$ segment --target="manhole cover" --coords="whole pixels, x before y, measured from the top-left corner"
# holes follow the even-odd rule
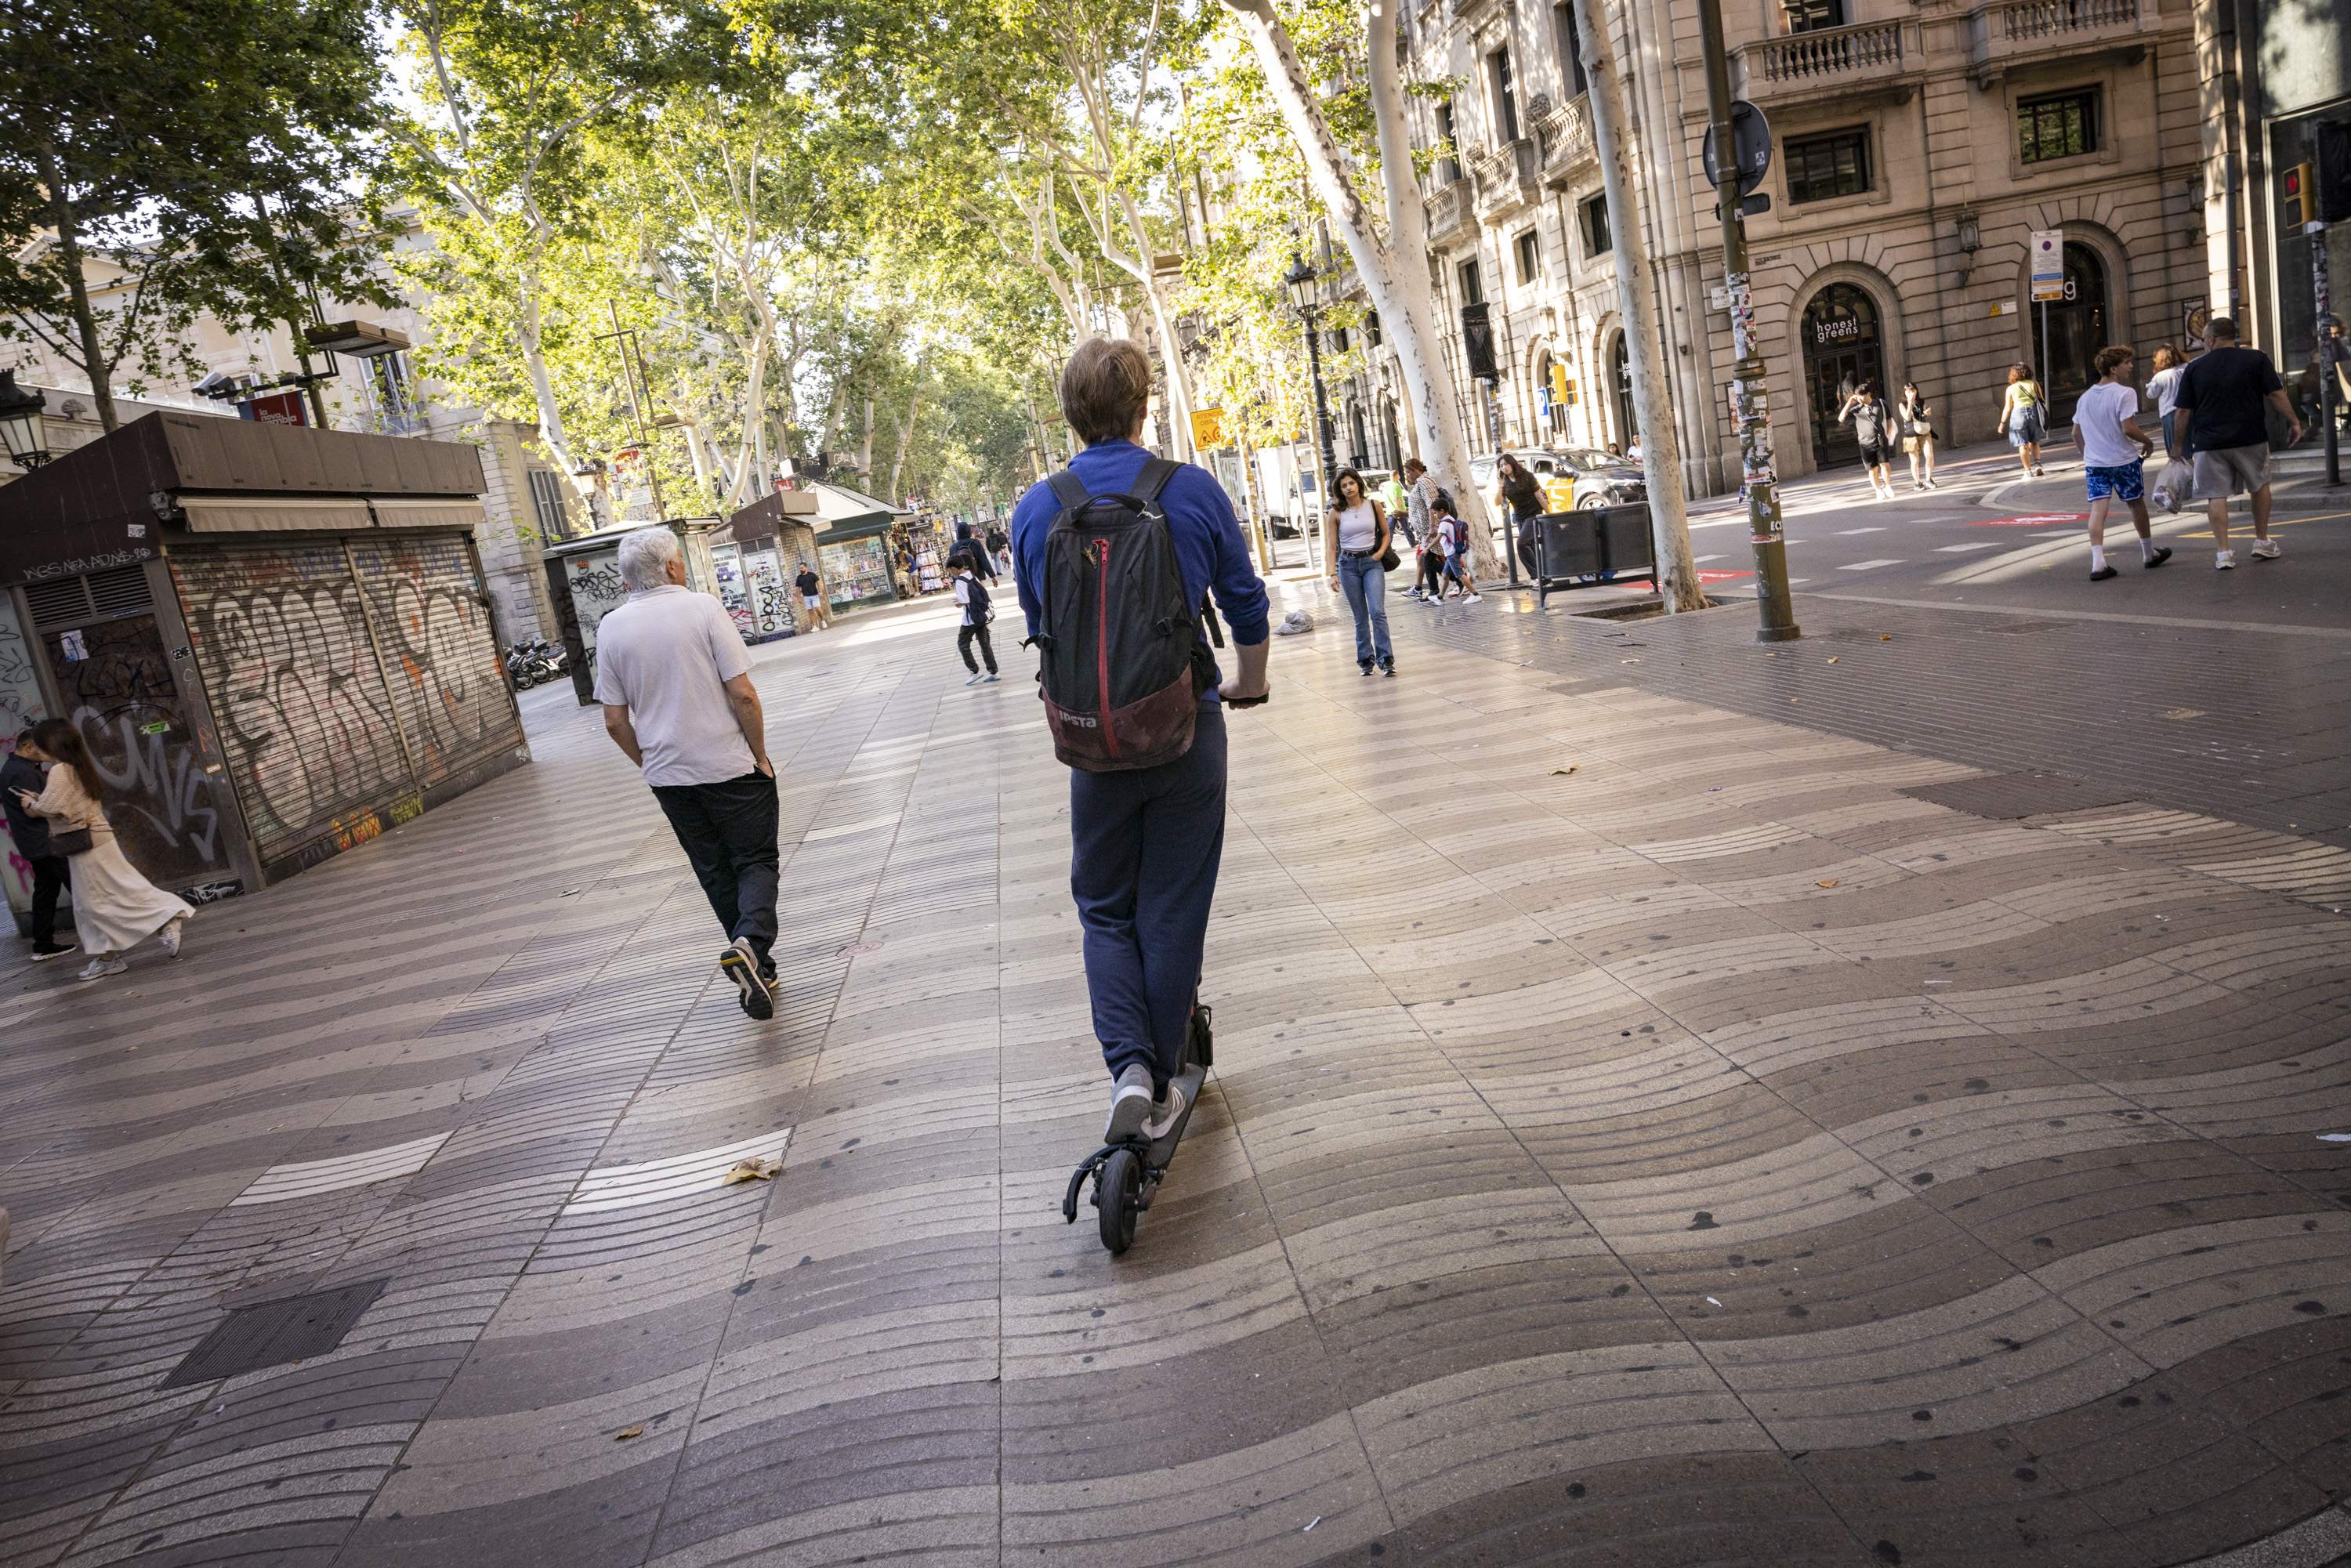
[[[2126,793],[2055,776],[2030,775],[1993,775],[1903,789],[1902,794],[1991,820],[2009,820],[2113,805],[2134,799]]]
[[[380,1279],[234,1310],[162,1383],[162,1389],[212,1382],[325,1354],[335,1347],[387,1285],[389,1279]]]

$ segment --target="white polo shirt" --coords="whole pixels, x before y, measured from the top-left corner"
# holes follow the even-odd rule
[[[667,583],[650,591],[632,591],[626,602],[605,616],[597,628],[595,697],[600,704],[626,706],[643,753],[642,775],[650,787],[726,782],[755,771],[756,762],[724,689],[724,683],[748,671],[748,653],[728,613],[715,597]]]

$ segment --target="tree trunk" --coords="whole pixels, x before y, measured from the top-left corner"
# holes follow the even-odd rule
[[[1589,89],[1588,99],[1609,214],[1620,308],[1630,349],[1628,356],[1656,557],[1656,580],[1668,613],[1706,607],[1688,538],[1684,477],[1661,338],[1656,282],[1648,262],[1641,214],[1633,202],[1634,172],[1625,137],[1626,120],[1622,80],[1615,68],[1614,51],[1593,0],[1572,0]]]
[[[1272,0],[1223,0],[1251,41],[1270,90],[1306,162],[1312,183],[1343,237],[1395,352],[1424,452],[1437,483],[1450,491],[1471,535],[1473,570],[1482,577],[1498,570],[1487,499],[1473,484],[1469,465],[1472,450],[1438,347],[1440,340],[1428,275],[1426,212],[1414,176],[1398,57],[1396,0],[1371,0],[1368,8],[1369,81],[1388,221],[1388,240],[1375,234],[1301,59]]]
[[[863,431],[859,453],[858,470],[862,478],[870,485],[872,465],[874,423],[874,400],[870,395],[863,400]]]
[[[89,291],[77,221],[61,161],[52,143],[45,141],[42,147],[43,172],[49,193],[48,214],[57,233],[62,266],[66,273],[71,310],[82,352],[81,369],[90,384],[93,402],[104,432],[111,434],[119,425],[110,388],[110,367]]]
[[[903,506],[904,497],[898,487],[912,439],[918,413],[919,394],[910,390],[904,428],[900,433],[891,471],[889,498],[893,506]]]

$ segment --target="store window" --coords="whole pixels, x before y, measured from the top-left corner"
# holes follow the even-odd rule
[[[2020,100],[2017,110],[2021,161],[2031,163],[2084,155],[2097,151],[2100,95],[2095,88]]]
[[[1594,259],[1612,252],[1613,242],[1605,197],[1604,193],[1592,196],[1583,203],[1579,210],[1579,223],[1583,237],[1587,257]]]
[[[1531,228],[1520,234],[1514,242],[1518,282],[1522,285],[1532,284],[1541,274],[1539,237],[1536,230]]]
[[[1450,184],[1460,181],[1462,172],[1458,160],[1459,145],[1456,110],[1450,99],[1439,102],[1437,109],[1437,120],[1439,137],[1444,145],[1444,154],[1437,160],[1437,170],[1440,184]]]
[[[819,545],[822,573],[832,602],[839,604],[890,600],[894,595],[886,538],[879,536],[851,541]]]
[[[1865,193],[1872,188],[1868,130],[1864,126],[1802,139],[1791,139],[1784,143],[1788,200],[1792,204]]]

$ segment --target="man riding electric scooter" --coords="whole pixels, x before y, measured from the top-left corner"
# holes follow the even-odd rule
[[[1268,598],[1223,487],[1206,469],[1156,458],[1143,447],[1152,375],[1143,350],[1132,341],[1093,339],[1074,351],[1061,381],[1061,411],[1086,445],[1067,470],[1029,489],[1010,522],[1018,588],[1031,642],[1041,650],[1040,688],[1059,757],[1071,767],[1072,894],[1080,914],[1092,1022],[1113,1084],[1104,1148],[1173,1146],[1200,1078],[1186,1071],[1207,925],[1219,870],[1228,787],[1224,708],[1266,700]],[[1239,673],[1225,680],[1209,648],[1218,610],[1231,631]]]

